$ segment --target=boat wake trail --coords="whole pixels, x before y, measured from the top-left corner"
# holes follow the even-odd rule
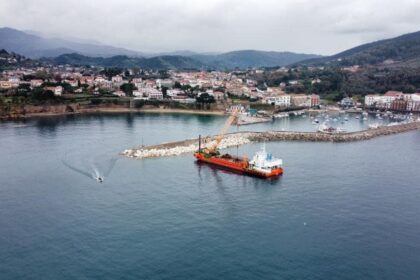
[[[62,159],[62,163],[67,167],[72,170],[80,174],[92,179],[92,178],[95,179],[95,178],[92,174],[85,171],[74,166],[70,164],[64,159]]]
[[[87,161],[85,158],[79,157],[73,160],[69,160],[68,154],[67,152],[62,160],[63,165],[67,167],[75,172],[84,176],[88,178],[93,179],[101,183],[103,182],[105,178],[109,176],[114,168],[119,157],[112,157],[110,160],[109,157],[104,156],[100,156],[91,159]],[[85,163],[90,161],[91,163],[88,167]],[[87,168],[83,168],[84,165]]]

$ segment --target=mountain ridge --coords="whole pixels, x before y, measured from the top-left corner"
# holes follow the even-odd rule
[[[46,38],[31,34],[29,34],[19,30],[7,27],[0,28],[0,49],[4,49],[10,52],[14,52],[19,53],[27,57],[34,58],[47,57],[59,55],[64,53],[59,49],[66,49],[66,52],[76,52],[88,55],[99,55],[103,56],[126,55],[139,56],[143,54],[140,52],[130,50],[111,46],[86,43],[73,42],[59,38]]]
[[[183,50],[170,52],[164,52],[152,54],[104,45],[99,45],[91,43],[71,42],[61,38],[52,38],[42,37],[42,33],[33,31],[28,31],[29,33],[6,27],[0,29],[0,47],[10,51],[16,52],[31,58],[43,58],[47,57],[50,62],[55,62],[52,58],[57,57],[57,61],[62,60],[61,55],[72,54],[76,53],[85,56],[87,63],[89,61],[97,65],[101,60],[92,58],[110,58],[121,55],[131,57],[131,63],[126,57],[120,66],[125,68],[138,58],[139,65],[151,65],[155,64],[161,67],[166,64],[171,68],[177,65],[183,67],[188,65],[194,68],[223,69],[229,70],[239,68],[269,67],[282,66],[310,58],[319,57],[318,55],[306,54],[300,54],[289,52],[263,51],[253,50],[241,50],[222,53],[199,53],[187,50]],[[76,63],[80,63],[80,57],[73,57]],[[111,63],[111,59],[102,61],[103,63]],[[71,62],[70,57],[66,57],[66,61]],[[184,61],[180,58],[184,56]]]
[[[388,60],[394,60],[388,62],[391,64],[394,62],[403,62],[416,61],[420,59],[420,31],[409,33],[395,37],[376,41],[360,45],[343,51],[334,55],[300,61],[296,65],[321,65],[330,64],[339,66],[362,65],[373,65],[382,64]]]

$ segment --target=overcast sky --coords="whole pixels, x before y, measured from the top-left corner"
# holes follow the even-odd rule
[[[244,49],[251,49],[313,53],[326,55],[335,53],[363,43],[420,30],[420,0],[238,0],[79,0],[0,0],[0,26],[7,26],[22,30],[32,30],[50,34],[63,34],[63,36],[93,40],[116,46],[142,51],[153,52],[181,50],[206,51],[226,51]]]

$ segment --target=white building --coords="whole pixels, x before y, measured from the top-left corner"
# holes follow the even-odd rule
[[[63,87],[61,86],[56,86],[54,89],[54,95],[57,96],[61,96],[63,92]]]
[[[172,88],[173,84],[173,81],[169,79],[157,79],[156,82],[157,86],[161,88],[161,87]]]
[[[403,93],[401,92],[393,91],[389,91],[383,95],[369,95],[365,96],[365,105],[366,107],[370,107],[374,106],[380,108],[384,108],[389,109],[393,101],[400,98],[403,98]]]
[[[365,106],[370,107],[374,105],[374,104],[383,103],[383,99],[382,96],[378,95],[366,95],[365,98]]]
[[[117,91],[113,92],[113,95],[115,95],[119,97],[124,97],[127,95],[122,91]]]
[[[16,77],[11,77],[7,80],[11,83],[12,87],[18,87],[20,83],[20,78]]]
[[[32,88],[39,87],[43,84],[43,80],[38,79],[34,79],[30,81],[30,84]]]
[[[119,84],[123,82],[123,80],[122,76],[118,75],[114,76],[111,78],[111,81],[115,84]]]
[[[170,89],[168,90],[167,91],[167,95],[170,97],[174,97],[179,95],[183,95],[185,94],[184,91],[183,91],[179,89]]]
[[[96,85],[101,84],[107,81],[104,77],[100,76],[97,76],[94,81],[95,86]]]
[[[64,82],[69,84],[70,86],[74,87],[78,87],[78,80],[64,80]]]
[[[214,91],[212,95],[214,96],[215,100],[223,100],[225,97],[225,93],[220,91]]]
[[[142,97],[143,96],[143,92],[136,90],[138,91],[133,91],[132,95],[133,93],[133,96],[138,97]]]
[[[276,106],[288,107],[291,106],[291,96],[289,95],[278,95],[276,96],[268,96],[264,98],[265,103],[269,104],[273,104]]]
[[[159,90],[153,88],[149,88],[146,90],[146,94],[150,100],[162,100],[163,98],[163,93]]]

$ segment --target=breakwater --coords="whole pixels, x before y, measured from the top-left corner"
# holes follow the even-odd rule
[[[240,132],[227,134],[220,144],[221,149],[245,144],[253,142],[274,141],[301,141],[324,142],[347,142],[367,140],[381,136],[405,132],[413,130],[420,129],[420,121],[406,123],[390,126],[385,126],[373,129],[347,133],[333,133],[311,132],[272,131],[260,132]],[[182,141],[174,142],[157,145],[128,149],[122,152],[122,155],[132,158],[138,158],[136,159],[169,156],[175,156],[180,154],[193,152],[198,149],[198,139],[189,139]],[[214,139],[210,137],[204,137],[202,141],[203,146],[210,144]]]

